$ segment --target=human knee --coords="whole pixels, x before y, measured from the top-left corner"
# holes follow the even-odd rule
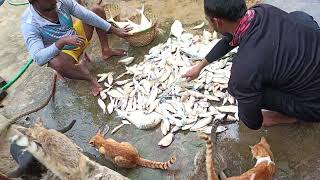
[[[94,5],[91,7],[91,11],[100,16],[103,16],[104,15],[104,11],[103,7],[102,7],[98,5]]]
[[[64,65],[60,59],[61,58],[56,57],[52,59],[49,63],[49,67],[50,67],[60,73],[60,74],[63,73],[64,69]]]

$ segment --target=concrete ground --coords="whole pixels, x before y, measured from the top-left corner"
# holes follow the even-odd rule
[[[75,141],[90,157],[132,179],[187,179],[194,169],[193,160],[196,155],[204,146],[203,142],[199,141],[195,133],[178,133],[172,145],[164,149],[159,148],[156,144],[161,138],[160,129],[145,131],[138,130],[131,126],[120,129],[112,138],[121,141],[127,141],[135,145],[143,157],[163,161],[169,159],[172,154],[178,155],[178,161],[171,171],[160,171],[141,168],[128,170],[114,167],[110,161],[106,160],[91,148],[88,144],[89,139],[101,125],[108,123],[112,129],[120,123],[112,116],[104,116],[100,111],[95,98],[90,95],[89,84],[81,81],[69,81],[65,83],[58,82],[55,100],[50,102],[48,106],[39,112],[32,115],[30,122],[23,124],[29,125],[39,116],[44,118],[48,127],[53,128],[59,128],[67,124],[73,119],[77,119],[77,124],[67,135]],[[266,136],[270,143],[278,168],[277,179],[318,179],[320,167],[319,163],[320,133],[318,124],[313,124],[282,126],[254,131],[248,129],[242,123],[229,126],[227,133],[221,135],[219,149],[227,156],[227,175],[239,175],[254,164],[248,146],[256,143],[261,136]],[[9,118],[36,107],[44,101],[50,92],[50,86],[52,79],[52,71],[46,67],[42,67],[32,64],[25,74],[8,90],[9,96],[2,102],[5,107],[0,109],[0,113]],[[0,60],[0,76],[8,80],[16,74],[27,61],[28,55],[20,31],[19,22],[22,14],[26,7],[13,7],[5,3],[0,9]],[[190,27],[204,20],[202,1],[194,0],[168,0],[162,1],[151,0],[147,1],[126,1],[121,3],[126,6],[136,6],[144,3],[152,9],[160,18],[161,24],[160,28],[166,31],[174,19],[180,19],[185,26]],[[287,11],[302,10],[308,12],[320,23],[319,0],[266,0],[265,2],[273,4]],[[116,63],[116,58],[106,62],[100,59],[99,45],[95,42],[89,50],[97,64],[93,69],[96,74],[104,72],[115,71],[119,74],[124,71],[124,67]],[[168,32],[162,34],[149,46],[142,48],[133,48],[124,42],[112,37],[113,47],[123,47],[129,49],[129,54],[137,57],[138,61],[142,59],[142,55],[151,47],[167,38]]]

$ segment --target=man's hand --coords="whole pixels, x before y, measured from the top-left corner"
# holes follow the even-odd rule
[[[133,35],[131,34],[133,33],[129,33],[133,28],[128,25],[123,28],[119,28],[111,27],[111,32],[118,36],[119,37],[123,38],[129,36]]]
[[[183,78],[187,78],[187,81],[190,81],[196,79],[199,75],[201,70],[198,66],[194,66],[193,68],[188,71],[183,75],[182,76]]]
[[[207,60],[203,59],[205,60],[203,60],[191,69],[190,70],[185,73],[187,74],[182,75],[182,77],[187,78],[188,82],[189,81],[196,79],[199,75],[202,69],[209,64]]]
[[[56,47],[57,45],[58,49],[64,49],[62,48],[66,45],[72,45],[80,47],[83,47],[85,44],[85,38],[81,36],[77,35],[69,35],[71,36],[67,36],[60,39],[56,42]]]

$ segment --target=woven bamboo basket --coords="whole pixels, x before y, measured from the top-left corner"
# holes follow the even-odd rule
[[[154,40],[158,33],[157,28],[157,19],[155,15],[150,12],[146,12],[145,15],[148,19],[149,20],[151,20],[152,24],[152,26],[146,30],[134,33],[133,34],[132,36],[129,36],[125,38],[128,41],[130,45],[136,47],[140,47],[145,46],[149,44]],[[138,24],[140,23],[141,15],[139,14],[140,15],[136,15],[128,19]]]

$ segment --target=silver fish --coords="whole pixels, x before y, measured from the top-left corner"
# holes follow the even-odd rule
[[[108,79],[108,84],[111,85],[112,85],[113,81],[113,75],[114,73],[112,71],[110,74],[109,72]]]
[[[203,21],[202,23],[198,25],[193,27],[194,28],[190,28],[193,30],[200,29],[204,26],[205,23]]]
[[[201,128],[211,123],[213,119],[212,115],[211,117],[209,117],[202,119],[197,122],[196,123],[195,125],[190,128],[190,131],[196,131]]]
[[[128,80],[116,81],[115,84],[121,86],[128,83],[129,82],[133,80],[130,79],[126,79]]]
[[[123,126],[126,124],[121,124],[117,126],[111,131],[111,134],[113,134],[117,131]]]
[[[161,139],[158,144],[160,146],[165,147],[169,146],[172,142],[174,137],[174,134],[173,133],[169,133]]]
[[[117,62],[127,65],[128,65],[132,63],[134,59],[134,57],[128,57],[123,59],[122,59]]]
[[[182,24],[179,20],[175,20],[171,27],[171,34],[176,37],[179,38],[180,38],[184,30],[182,26]]]
[[[163,117],[161,124],[161,133],[162,131],[163,135],[166,135],[170,130],[170,124],[168,119],[164,118]]]
[[[98,82],[102,82],[105,81],[110,73],[103,73],[105,74],[100,74],[101,76],[98,81]],[[99,74],[98,73],[98,75],[99,75]]]
[[[103,111],[103,114],[107,113],[106,112],[106,106],[104,102],[102,102],[104,101],[99,98],[98,99],[98,104]]]
[[[224,106],[216,107],[218,111],[226,113],[236,113],[238,111],[238,107],[233,105],[228,105],[230,106]]]
[[[105,92],[101,91],[100,94],[101,99],[104,100],[107,98],[107,94]]]

